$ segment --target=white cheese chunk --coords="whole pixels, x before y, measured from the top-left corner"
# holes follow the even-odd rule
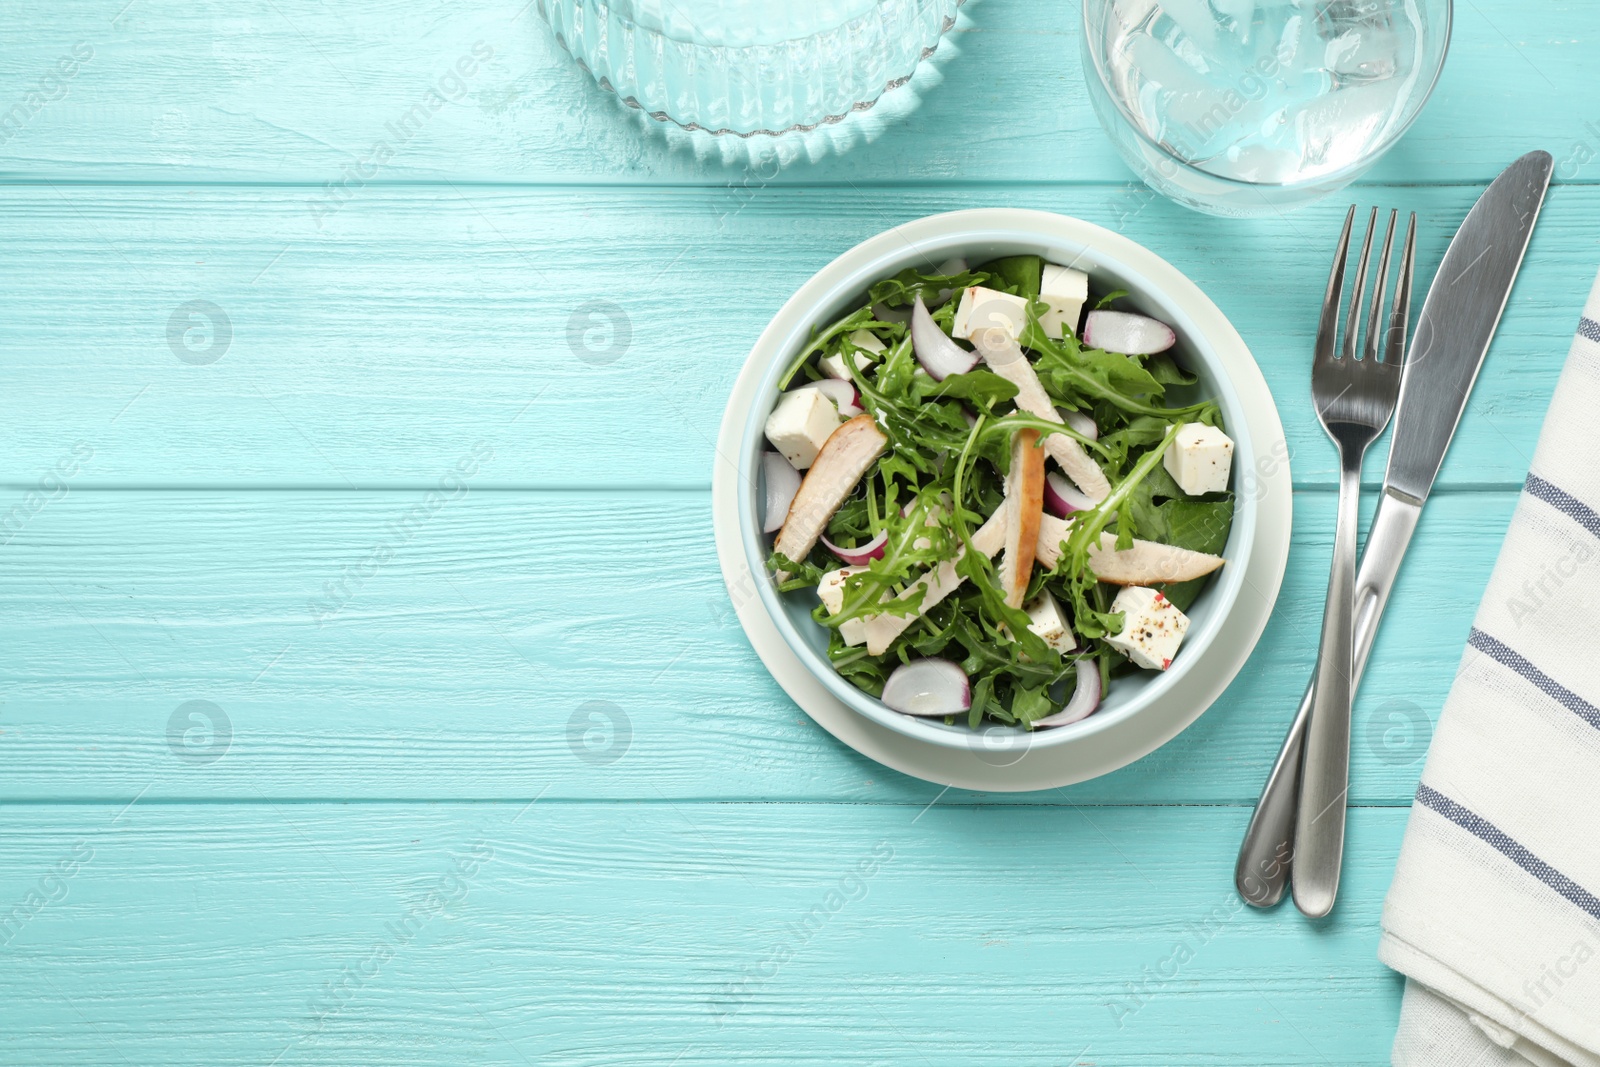
[[[1061,654],[1071,653],[1076,648],[1076,640],[1055,598],[1047,591],[1041,591],[1038,597],[1024,604],[1022,609],[1030,618],[1028,629],[1039,636],[1051,648]]]
[[[1040,297],[1051,309],[1040,318],[1040,326],[1048,336],[1059,338],[1069,333],[1076,335],[1083,307],[1088,298],[1088,275],[1082,271],[1046,262],[1042,268]]]
[[[1176,654],[1189,626],[1189,619],[1157,590],[1140,586],[1127,586],[1120,591],[1111,606],[1111,612],[1124,614],[1124,624],[1120,632],[1106,638],[1108,644],[1122,652],[1136,665],[1144,669],[1167,670]]]
[[[1187,423],[1180,428],[1163,459],[1165,468],[1185,493],[1195,495],[1227,491],[1235,442],[1219,429],[1202,423]]]
[[[812,465],[825,442],[842,421],[836,406],[820,389],[802,388],[783,394],[765,423],[765,434],[771,444],[798,470],[805,470]]]
[[[976,333],[991,328],[998,328],[1004,331],[1013,339],[1019,338],[1026,323],[1028,301],[1021,297],[974,285],[964,290],[952,323],[952,337],[971,340]]]
[[[853,331],[846,339],[852,344],[875,356],[881,354],[887,350],[887,346],[870,330],[864,328]]]
[[[836,353],[822,357],[818,362],[818,367],[826,377],[847,381],[851,380],[851,375],[846,369],[845,359],[842,353]],[[859,373],[872,365],[872,361],[859,353],[854,353],[855,368]]]
[[[866,569],[865,567],[853,567],[847,566],[828,571],[822,577],[817,588],[818,595],[829,614],[835,614],[842,610],[845,592],[844,585],[847,578]]]
[[[857,348],[863,350],[854,352],[854,367],[859,373],[872,365],[876,356],[887,350],[887,346],[870,331],[865,329],[859,329],[847,336],[847,340]],[[847,381],[851,379],[847,370],[843,351],[822,357],[818,362],[819,369],[828,377]]]
[[[843,567],[824,573],[817,590],[820,599],[830,614],[835,614],[842,610],[845,592],[844,583],[849,576],[864,571],[866,567]],[[867,635],[866,618],[857,618],[843,622],[839,627],[842,638],[849,647],[866,643]]]
[[[859,617],[847,620],[840,624],[839,629],[841,637],[846,645],[852,647],[866,644],[870,634],[867,617]]]

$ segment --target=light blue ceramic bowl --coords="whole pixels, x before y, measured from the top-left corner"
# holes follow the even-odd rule
[[[1258,512],[1253,472],[1273,459],[1259,455],[1229,370],[1255,366],[1241,338],[1211,301],[1180,272],[1138,244],[1098,226],[1052,213],[1014,209],[979,209],[926,217],[882,233],[852,248],[814,275],[780,310],[751,355],[767,367],[736,458],[739,475],[738,509],[743,547],[761,600],[784,638],[802,662],[838,699],[865,717],[899,733],[945,747],[973,749],[976,735],[964,726],[899,714],[839,676],[826,658],[827,634],[810,616],[819,601],[813,591],[780,593],[765,568],[772,536],[762,532],[764,496],[760,457],[766,446],[762,427],[777,398],[777,380],[813,331],[861,304],[868,285],[912,265],[926,270],[956,255],[977,263],[1004,255],[1033,254],[1089,272],[1094,291],[1128,290],[1125,304],[1172,325],[1179,337],[1174,356],[1200,379],[1197,389],[1219,401],[1227,428],[1236,445],[1232,482],[1237,502],[1224,565],[1190,610],[1191,629],[1172,667],[1163,673],[1143,672],[1115,679],[1099,711],[1076,724],[1034,733],[1007,727],[989,727],[980,735],[983,754],[999,761],[1036,747],[1070,744],[1138,713],[1160,695],[1183,688],[1187,673],[1220,641],[1228,641],[1224,623],[1239,594],[1255,539]]]

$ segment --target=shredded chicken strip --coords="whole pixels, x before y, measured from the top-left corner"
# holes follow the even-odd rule
[[[1121,585],[1143,585],[1192,580],[1213,572],[1225,563],[1223,557],[1134,538],[1131,548],[1116,550],[1116,534],[1102,532],[1096,545],[1091,546],[1087,554],[1089,566],[1100,581]],[[1070,533],[1072,521],[1045,514],[1041,521],[1036,554],[1038,563],[1047,569],[1054,567],[1060,559],[1062,542]]]
[[[879,655],[921,615],[957,590],[965,580],[956,570],[956,564],[964,556],[966,549],[963,544],[951,559],[942,561],[913,582],[898,598],[904,600],[915,596],[918,589],[927,589],[915,614],[905,615],[882,614],[863,617],[864,626],[858,629],[857,635],[864,637],[870,655]],[[1000,551],[1005,542],[1006,514],[1002,506],[971,537],[973,548],[990,558]]]
[[[974,335],[975,347],[991,370],[1018,387],[1015,404],[1019,410],[1060,425],[1064,423],[1038,378],[1037,374],[1016,340],[1002,329],[984,329]],[[1078,441],[1065,434],[1051,433],[1044,440],[1045,450],[1091,501],[1097,503],[1110,493],[1110,484],[1103,472]]]
[[[775,551],[798,563],[806,559],[834,514],[853,491],[864,474],[887,446],[888,440],[870,414],[863,413],[843,423],[830,435],[804,477],[774,544]],[[776,576],[779,583],[788,579],[788,572],[779,571]]]

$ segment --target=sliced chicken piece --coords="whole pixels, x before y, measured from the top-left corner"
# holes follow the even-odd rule
[[[870,655],[879,655],[922,614],[957,590],[965,579],[956,571],[956,564],[966,551],[964,544],[952,558],[941,562],[920,577],[900,594],[900,599],[908,599],[916,595],[918,589],[926,589],[916,615],[893,615],[883,614],[864,617],[865,627],[854,636],[863,636]],[[973,548],[991,558],[1001,550],[1006,539],[1006,507],[1001,507],[971,536]]]
[[[1031,577],[1043,508],[1044,468],[1045,452],[1038,447],[1039,433],[1034,430],[1022,430],[1013,439],[1009,468],[1005,483],[1005,499],[1003,507],[1006,517],[1006,533],[999,575],[1008,606],[1020,608]]]
[[[1063,424],[1063,418],[1056,410],[1032,366],[1016,340],[999,329],[984,329],[974,334],[975,347],[991,370],[1016,386],[1018,390],[1015,402],[1018,409],[1054,423]],[[1091,501],[1097,503],[1110,493],[1110,485],[1104,473],[1078,442],[1065,434],[1050,434],[1045,437],[1044,449]]]
[[[1225,563],[1222,557],[1135,538],[1130,548],[1116,550],[1116,534],[1105,532],[1100,535],[1098,544],[1089,548],[1088,564],[1100,581],[1120,585],[1145,585],[1192,580],[1213,572]],[[1071,521],[1046,514],[1041,521],[1036,552],[1037,561],[1046,568],[1054,567],[1060,558],[1061,544],[1070,531]]]
[[[842,423],[827,439],[813,464],[806,472],[775,541],[774,550],[797,562],[803,561],[810,552],[833,515],[853,491],[866,471],[884,450],[889,442],[868,412]],[[779,571],[776,578],[781,582],[787,580],[788,573]]]
[[[1072,520],[1065,519],[1046,513],[1041,519],[1036,550],[1036,562],[1047,570],[1056,566],[1062,553],[1062,543],[1071,533]]]

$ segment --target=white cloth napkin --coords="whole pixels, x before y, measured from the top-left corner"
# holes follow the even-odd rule
[[[1558,384],[1524,488],[1432,742],[1383,914],[1380,959],[1409,978],[1392,1060],[1397,1067],[1526,1065],[1600,1067],[1600,283],[1597,279]]]

